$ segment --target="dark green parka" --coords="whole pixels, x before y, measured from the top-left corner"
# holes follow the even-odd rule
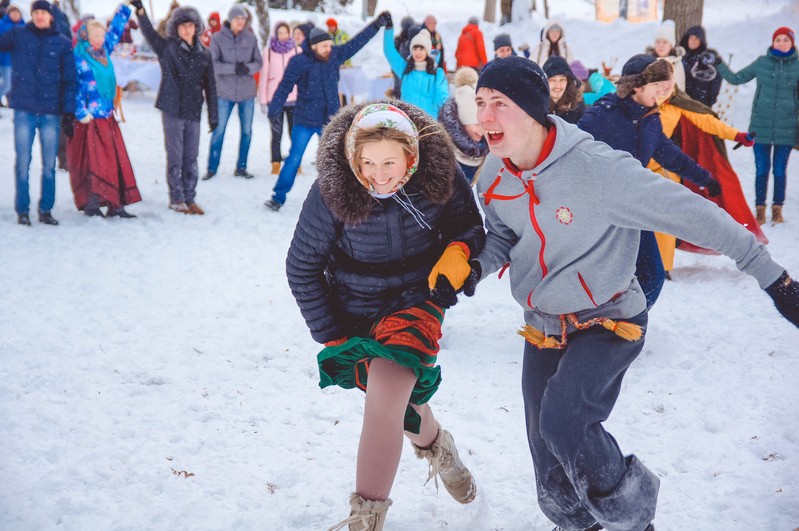
[[[799,145],[797,134],[799,115],[799,55],[795,47],[790,55],[784,57],[776,56],[770,47],[767,54],[759,57],[752,63],[735,74],[723,62],[717,66],[718,71],[727,82],[736,85],[745,83],[756,77],[757,87],[752,106],[751,122],[748,130],[756,133],[756,142],[780,145]]]

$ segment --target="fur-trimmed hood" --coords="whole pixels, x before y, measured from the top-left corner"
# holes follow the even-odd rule
[[[356,115],[367,104],[345,107],[332,120],[325,129],[319,145],[317,156],[318,179],[321,195],[335,217],[349,224],[356,224],[365,220],[369,215],[376,201],[358,181],[352,171],[344,153],[346,135]],[[417,171],[404,187],[416,191],[434,203],[445,204],[453,194],[453,180],[457,174],[453,148],[448,136],[440,124],[419,108],[398,100],[390,100],[391,104],[403,110],[415,124],[419,132],[419,161]]]
[[[202,17],[196,9],[192,7],[183,6],[178,8],[173,11],[168,21],[167,28],[167,35],[171,38],[178,38],[178,26],[184,23],[189,22],[194,23],[196,30],[195,37],[200,35],[204,30],[204,25]]]

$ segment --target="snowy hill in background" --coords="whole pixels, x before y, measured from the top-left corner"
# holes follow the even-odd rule
[[[358,392],[319,388],[314,354],[320,349],[310,338],[286,284],[283,262],[303,198],[316,175],[313,140],[294,190],[278,215],[263,208],[276,178],[269,174],[268,121],[257,113],[249,167],[257,177],[250,181],[232,178],[238,135],[237,120],[230,122],[218,177],[199,184],[197,201],[209,212],[205,217],[185,217],[168,210],[160,113],[153,108],[154,92],[126,95],[123,131],[144,201],[130,208],[138,220],[87,219],[75,210],[67,174],[59,172],[55,215],[61,227],[15,226],[12,113],[0,109],[0,141],[5,148],[0,167],[0,479],[0,530],[319,530],[347,516],[363,402]],[[651,314],[646,348],[628,372],[619,401],[607,425],[625,452],[634,453],[661,478],[657,531],[789,531],[799,526],[799,390],[799,332],[778,315],[767,296],[727,258],[677,253],[674,276]],[[521,339],[514,333],[523,320],[505,279],[489,278],[447,315],[440,358],[444,381],[433,403],[438,418],[453,434],[479,485],[476,502],[462,507],[425,480],[428,468],[405,447],[385,530],[516,531],[549,530],[552,526],[537,507],[520,390]],[[705,21],[709,42],[739,69],[764,52],[777,25],[799,26],[786,1],[706,0]],[[562,22],[576,57],[589,67],[618,56],[617,73],[625,59],[650,44],[659,23],[593,22],[593,4],[582,0],[551,0],[553,16]],[[457,37],[468,16],[483,13],[481,0],[443,0],[429,4],[381,0],[379,9],[390,9],[395,16],[436,14],[451,61]],[[773,256],[799,276],[799,192],[789,185],[784,226],[765,226]],[[500,31],[532,45],[545,21],[538,15],[501,27],[481,23],[487,42]],[[746,129],[755,85],[740,86],[726,115],[737,128]],[[379,34],[354,60],[373,77],[388,71]],[[748,199],[752,204],[754,163],[750,149],[729,152]],[[328,15],[272,10],[272,19],[324,21]],[[351,33],[361,26],[358,4],[336,18]],[[104,0],[83,0],[84,10],[107,15],[114,5]],[[213,9],[225,12],[230,4],[209,0],[194,1],[205,17]],[[38,200],[38,148],[34,148],[30,195]],[[794,152],[788,171],[791,183],[799,177],[799,153]],[[205,168],[209,136],[201,139],[200,168]],[[167,0],[154,0],[156,19],[166,13]]]

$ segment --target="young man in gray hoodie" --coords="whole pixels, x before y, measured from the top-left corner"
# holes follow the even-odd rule
[[[612,436],[602,427],[617,399],[625,371],[642,350],[647,322],[646,300],[634,273],[641,229],[662,231],[734,258],[739,269],[756,278],[785,317],[799,327],[799,286],[750,233],[714,204],[678,184],[652,173],[626,152],[616,151],[554,115],[549,115],[549,85],[544,72],[533,62],[517,56],[494,60],[479,76],[476,95],[478,119],[491,150],[483,165],[477,186],[488,228],[486,246],[477,257],[446,275],[454,288],[471,294],[477,281],[508,265],[513,296],[524,310],[525,325],[521,333],[526,338],[522,382],[529,442],[535,469],[539,504],[544,514],[564,530],[652,531],[660,479],[634,455],[625,456]]]

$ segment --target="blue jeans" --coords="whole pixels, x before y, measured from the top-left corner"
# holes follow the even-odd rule
[[[288,157],[285,161],[273,190],[273,200],[281,205],[285,202],[287,194],[292,188],[305,151],[309,142],[314,134],[321,136],[322,132],[322,128],[316,128],[300,125],[295,123],[291,135],[291,147]]]
[[[624,456],[613,436],[604,429],[603,423],[610,415],[618,397],[626,371],[642,350],[645,340],[627,341],[598,325],[584,330],[569,332],[567,345],[562,349],[540,349],[525,342],[522,384],[529,447],[533,458],[539,506],[548,518],[565,529],[585,529],[598,522],[608,529],[643,530],[654,517],[659,484],[659,479],[634,456]],[[626,320],[646,328],[648,314],[644,313]]]
[[[232,112],[234,106],[238,106],[238,112],[241,129],[241,135],[237,165],[237,170],[246,170],[248,155],[252,134],[252,126],[254,110],[254,99],[236,102],[219,98],[218,103],[219,124],[212,134],[208,164],[208,168],[210,172],[216,173],[220,162],[221,154],[227,123]]]
[[[0,100],[4,96],[10,91],[11,87],[11,80],[12,66],[0,66]]]
[[[785,198],[787,163],[793,147],[789,145],[779,145],[755,143],[753,147],[756,169],[755,191],[756,195],[756,205],[765,205],[768,186],[769,171],[772,165],[771,156],[773,147],[773,172],[774,178],[773,205],[783,205]]]
[[[41,196],[38,207],[40,212],[48,212],[53,208],[55,200],[55,167],[60,125],[60,116],[53,114],[43,114],[31,113],[19,110],[14,110],[14,135],[16,158],[15,172],[16,180],[16,186],[15,209],[18,214],[28,214],[30,205],[29,186],[29,170],[32,157],[32,147],[37,128],[38,129],[41,148],[42,166],[41,189]]]

